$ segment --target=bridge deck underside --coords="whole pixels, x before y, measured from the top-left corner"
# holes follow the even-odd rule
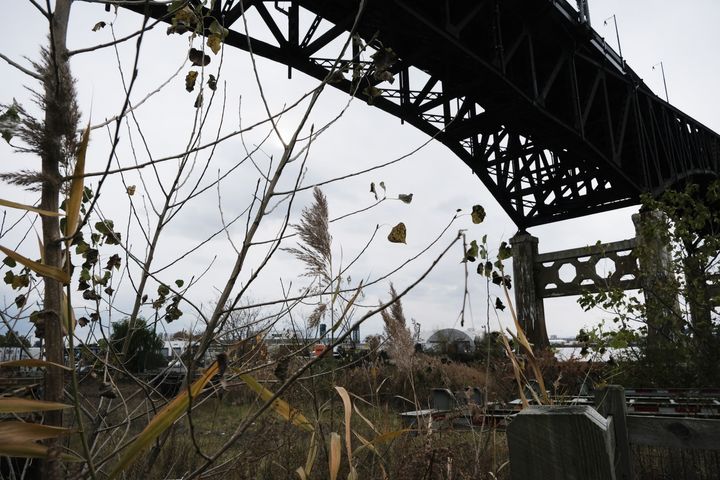
[[[563,0],[478,0],[471,2],[427,0],[366,0],[358,17],[359,0],[217,1],[212,11],[204,10],[206,28],[215,19],[231,30],[224,43],[276,60],[318,79],[326,79],[335,65],[345,72],[334,75],[332,85],[358,97],[435,137],[469,165],[520,228],[582,216],[638,203],[642,192],[657,192],[691,176],[716,176],[720,169],[720,136],[657,97],[591,28],[577,20],[577,13]],[[251,38],[243,34],[242,14],[253,15],[263,22],[271,38]],[[326,51],[328,46],[345,40],[355,24],[357,39],[337,63]],[[166,5],[130,7],[155,17],[170,20]],[[386,63],[380,53],[389,47],[396,57]]]

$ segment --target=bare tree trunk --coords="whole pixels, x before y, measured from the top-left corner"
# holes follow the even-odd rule
[[[66,40],[70,9],[72,0],[57,0],[50,22],[50,53],[48,69],[44,74],[45,115],[44,136],[45,145],[42,149],[42,173],[44,178],[41,195],[41,209],[58,212],[60,189],[60,165],[64,159],[63,144],[65,140],[64,133],[75,125],[68,125],[70,117],[64,109],[74,102],[73,98],[66,97],[74,91],[68,69]],[[57,280],[45,278],[43,323],[47,360],[60,364],[64,362],[64,351],[63,334],[61,322],[62,292],[63,285]],[[62,268],[63,264],[62,242],[58,217],[42,216],[42,223],[45,264]],[[44,396],[47,401],[63,401],[64,375],[60,368],[46,368]],[[61,463],[56,459],[48,459],[43,468],[43,479],[58,479],[63,478]],[[51,411],[45,415],[45,424],[61,426],[63,421],[62,411]],[[54,440],[50,445],[58,443]]]

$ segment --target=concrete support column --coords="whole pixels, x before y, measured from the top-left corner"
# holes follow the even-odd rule
[[[513,258],[513,279],[515,287],[515,305],[518,319],[534,349],[544,349],[549,346],[549,342],[546,328],[543,299],[537,290],[535,278],[535,264],[538,253],[538,239],[524,231],[520,231],[510,239]]]
[[[636,254],[640,263],[641,282],[645,298],[646,316],[649,346],[662,341],[672,339],[675,334],[679,330],[682,319],[678,298],[678,286],[672,270],[672,261],[669,241],[664,234],[666,222],[663,213],[656,211],[645,211],[632,216],[636,232],[637,243]]]

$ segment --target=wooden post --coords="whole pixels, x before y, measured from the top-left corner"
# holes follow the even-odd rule
[[[589,406],[541,406],[527,408],[520,412],[510,423],[507,430],[511,475],[511,480],[616,480],[614,465],[614,456],[612,419],[605,419],[596,410]]]
[[[629,480],[633,479],[632,464],[630,456],[629,441],[627,423],[627,407],[623,387],[616,385],[610,385],[595,392],[595,403],[597,411],[604,417],[612,420],[614,435],[615,462],[614,467],[617,480]]]
[[[520,231],[510,239],[513,258],[513,279],[515,286],[515,304],[519,322],[533,346],[538,350],[547,348],[549,344],[545,320],[543,299],[538,293],[536,285],[535,270],[535,264],[538,253],[538,239],[524,231]]]

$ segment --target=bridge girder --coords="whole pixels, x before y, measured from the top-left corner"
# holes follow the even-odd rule
[[[577,13],[563,0],[477,0],[472,2],[425,0],[367,0],[354,33],[360,38],[339,62],[321,54],[328,45],[346,39],[358,13],[358,0],[217,0],[212,11],[203,8],[206,29],[215,19],[230,30],[224,43],[288,65],[319,80],[327,78],[334,66],[349,73],[353,78],[335,77],[334,87],[363,99],[437,139],[469,165],[520,229],[637,204],[643,192],[655,193],[692,174],[717,175],[720,170],[720,136],[656,96],[595,31],[577,19]],[[387,70],[397,82],[384,82],[369,54],[390,47],[398,58]],[[256,14],[270,33],[270,41],[243,35],[242,15],[249,13]],[[129,8],[169,22],[171,18],[166,5],[144,3]]]

